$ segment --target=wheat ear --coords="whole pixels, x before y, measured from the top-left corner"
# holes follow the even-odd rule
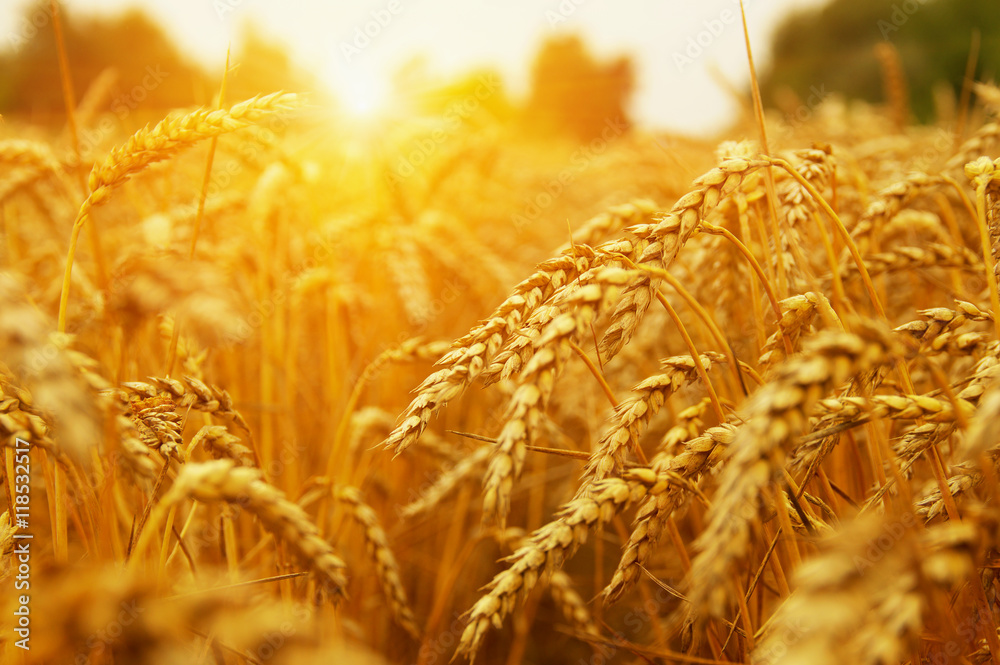
[[[363,501],[359,489],[352,487],[337,488],[336,498],[350,507],[353,518],[362,526],[368,553],[375,563],[378,578],[389,604],[390,611],[396,622],[416,640],[421,640],[422,631],[417,624],[416,619],[409,605],[399,572],[399,566],[389,546],[387,537],[379,522],[378,517],[374,510]]]
[[[541,422],[560,367],[572,353],[572,342],[589,329],[590,324],[612,301],[617,287],[628,282],[632,277],[627,271],[613,268],[599,268],[582,275],[573,288],[567,288],[553,301],[552,310],[562,313],[555,316],[535,341],[536,351],[518,378],[518,385],[508,407],[505,424],[498,437],[497,446],[484,479],[484,519],[496,519],[502,528],[510,508],[510,501],[514,482],[520,474],[526,458],[527,448]]]
[[[228,458],[202,463],[191,463],[183,466],[174,483],[154,510],[134,549],[130,562],[140,561],[143,551],[166,517],[168,511],[182,501],[192,499],[204,502],[225,502],[238,505],[257,517],[266,529],[287,545],[308,566],[321,578],[327,589],[336,595],[343,595],[346,584],[345,564],[329,543],[320,536],[319,530],[307,514],[296,504],[288,500],[283,492],[266,482],[262,473],[258,468],[237,466],[234,460]]]
[[[660,455],[654,461],[654,470],[665,474],[672,479],[668,489],[656,495],[647,497],[639,507],[632,533],[610,582],[603,592],[606,602],[615,602],[641,577],[643,567],[647,564],[662,533],[664,526],[673,513],[681,508],[689,498],[691,485],[717,461],[721,452],[734,440],[736,429],[730,424],[707,429],[704,434],[684,443],[683,451],[675,457]]]
[[[610,478],[588,485],[588,491],[582,492],[560,509],[555,520],[537,529],[525,545],[520,547],[507,560],[512,563],[507,569],[496,575],[487,587],[488,591],[468,612],[469,619],[460,639],[456,654],[465,656],[472,660],[480,647],[490,625],[500,627],[504,618],[514,609],[517,598],[531,590],[545,571],[560,567],[565,557],[585,541],[589,529],[606,522],[627,505],[649,494],[657,494],[666,489],[668,482],[666,476],[659,476],[650,469],[631,469],[621,478]]]
[[[762,493],[784,466],[786,455],[801,432],[806,429],[808,412],[814,402],[846,380],[890,361],[891,338],[881,331],[861,326],[864,336],[824,331],[811,340],[801,355],[790,358],[779,368],[771,381],[756,394],[744,418],[748,422],[739,431],[730,448],[730,459],[724,468],[715,500],[708,516],[709,524],[696,543],[697,552],[689,575],[691,604],[695,612],[707,611],[715,617],[722,614],[726,600],[731,597],[728,582],[733,563],[747,552],[752,520],[757,517]]]
[[[614,475],[619,475],[624,468],[625,456],[628,450],[638,447],[640,434],[651,417],[656,414],[668,397],[685,385],[694,382],[698,377],[697,367],[692,356],[677,356],[660,361],[664,372],[645,379],[633,389],[634,396],[618,405],[615,410],[614,422],[599,442],[585,470],[597,480]],[[701,355],[701,363],[707,371],[714,363],[724,362],[725,356],[719,353],[710,352]]]
[[[211,110],[201,109],[187,114],[166,118],[152,128],[146,126],[135,134],[123,145],[113,150],[102,163],[95,164],[88,179],[88,195],[78,211],[71,235],[60,300],[58,326],[59,332],[64,332],[74,258],[78,237],[93,208],[107,202],[115,189],[150,165],[171,157],[181,150],[203,139],[215,137],[249,126],[274,113],[290,110],[300,103],[300,98],[290,93],[275,93],[261,97],[255,97],[227,109]]]
[[[150,377],[151,383],[139,382],[127,382],[122,384],[123,388],[132,393],[148,398],[165,394],[181,408],[189,407],[219,417],[229,417],[251,436],[251,431],[248,423],[235,407],[232,398],[228,392],[214,385],[210,386],[193,377],[185,376],[183,382],[175,379]]]
[[[734,191],[749,174],[771,163],[762,159],[737,159],[725,160],[715,168],[695,180],[695,188],[680,199],[662,220],[644,227],[633,227],[630,231],[649,243],[636,263],[664,269],[668,269],[682,247],[691,236],[708,211],[714,208],[723,197]],[[602,356],[610,358],[617,354],[633,335],[652,300],[655,289],[652,276],[644,275],[624,291],[601,343]]]
[[[487,385],[518,372],[530,354],[531,341],[538,333],[531,334],[523,330],[541,306],[573,280],[588,271],[613,262],[620,255],[633,256],[645,245],[640,241],[624,239],[605,243],[596,249],[581,244],[565,250],[564,254],[541,263],[533,274],[514,287],[513,291],[488,319],[454,342],[452,349],[436,363],[443,367],[429,376],[414,390],[417,394],[401,417],[401,422],[383,443],[384,447],[392,449],[397,455],[415,442],[435,414],[477,378],[481,376]],[[497,354],[509,338],[511,343],[503,353]]]
[[[826,665],[849,662],[869,665],[903,661],[918,639],[926,599],[920,591],[920,553],[917,539],[905,520],[890,522],[870,518],[859,520],[827,541],[825,552],[803,563],[794,575],[798,589],[786,598],[770,621],[764,638],[753,652],[753,662],[768,665],[803,663]],[[882,548],[880,538],[889,540],[891,547]]]

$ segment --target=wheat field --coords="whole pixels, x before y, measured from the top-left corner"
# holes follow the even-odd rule
[[[0,423],[5,481],[0,529],[3,663],[141,664],[382,663],[968,663],[999,662],[997,477],[1000,448],[1000,269],[1000,89],[979,83],[964,124],[951,117],[916,126],[893,90],[894,54],[887,52],[884,106],[828,96],[797,114],[751,109],[721,144],[633,130],[584,144],[526,136],[507,126],[336,123],[302,94],[276,92],[156,118],[131,135],[115,130],[82,148],[51,129],[6,119],[0,127]],[[409,153],[427,161],[408,176],[393,165]],[[75,131],[96,132],[98,117],[81,113]]]

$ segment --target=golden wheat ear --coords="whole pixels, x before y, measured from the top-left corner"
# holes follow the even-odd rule
[[[80,208],[73,226],[60,299],[58,324],[60,332],[66,329],[66,315],[73,264],[78,237],[93,208],[107,202],[116,188],[152,164],[169,158],[199,141],[232,132],[254,124],[271,115],[291,110],[302,105],[302,98],[295,94],[278,92],[244,101],[229,108],[211,111],[203,109],[189,113],[166,118],[153,127],[145,127],[137,132],[123,145],[111,151],[104,161],[94,165],[87,182],[88,194]]]
[[[209,462],[185,464],[173,484],[152,513],[132,553],[131,562],[139,561],[154,534],[162,525],[169,511],[185,500],[195,500],[203,502],[224,502],[238,505],[257,517],[265,528],[297,554],[301,561],[316,573],[323,586],[336,596],[344,595],[347,582],[346,565],[330,544],[320,536],[319,529],[301,507],[290,501],[282,491],[266,482],[262,472],[255,467],[237,466],[233,459],[225,458]]]

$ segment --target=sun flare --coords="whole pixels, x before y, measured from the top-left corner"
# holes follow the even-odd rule
[[[350,115],[359,119],[370,118],[383,114],[389,107],[391,92],[390,87],[384,79],[377,74],[363,70],[346,72],[341,68],[333,68],[325,78],[326,85],[336,100],[339,107]]]
[[[0,0],[0,665],[133,664],[278,665],[321,664],[587,665],[641,662],[900,665],[1000,663],[1000,91],[1000,2],[915,0],[497,1]]]

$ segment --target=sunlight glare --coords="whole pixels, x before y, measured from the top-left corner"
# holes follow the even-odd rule
[[[343,109],[356,118],[368,118],[383,113],[388,109],[390,93],[389,87],[382,77],[372,72],[360,71],[351,72],[349,76],[332,76],[327,78],[327,84]]]

